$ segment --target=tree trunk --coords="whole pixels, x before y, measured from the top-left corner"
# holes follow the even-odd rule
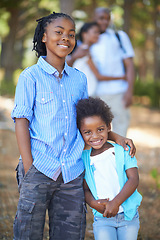
[[[129,32],[131,27],[131,16],[132,6],[134,2],[134,0],[124,0],[123,8],[124,10],[124,22],[123,29],[129,36]]]
[[[18,14],[19,10],[16,8],[12,9],[9,9],[10,14],[11,14],[9,22],[9,25],[10,31],[7,37],[3,40],[2,44],[1,61],[1,67],[5,69],[5,74],[4,79],[7,81],[12,81],[13,77],[13,73],[16,68],[15,59],[15,53],[14,49],[16,36],[17,32],[18,18]]]
[[[74,9],[75,1],[76,0],[60,0],[60,6],[61,12],[65,13],[71,16]]]
[[[153,14],[154,28],[155,26],[154,37],[154,79],[156,82],[159,78],[160,80],[160,36],[159,38],[160,34],[160,28],[159,23],[160,19],[159,14],[158,6],[155,6]]]

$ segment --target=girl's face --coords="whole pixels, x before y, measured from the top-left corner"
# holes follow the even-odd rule
[[[106,142],[108,138],[108,133],[111,129],[111,125],[107,126],[105,122],[104,122],[100,116],[90,116],[92,117],[87,117],[82,120],[81,123],[80,131],[85,142],[88,145],[95,149],[101,149]]]
[[[45,32],[41,41],[45,43],[47,52],[47,56],[55,56],[59,58],[65,58],[73,49],[75,45],[75,27],[73,22],[69,19],[61,17],[54,20],[50,23],[47,26]]]
[[[91,44],[93,44],[97,42],[99,38],[100,32],[100,30],[98,26],[94,26],[92,27],[85,33],[84,34],[84,39],[85,39]]]

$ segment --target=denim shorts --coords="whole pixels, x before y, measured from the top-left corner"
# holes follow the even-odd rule
[[[20,195],[13,229],[14,233],[14,240],[42,240],[44,227],[45,222],[46,210],[48,210],[49,220],[49,234],[50,240],[77,240],[84,239],[86,219],[85,218],[85,203],[83,187],[83,181],[84,173],[83,173],[71,182],[64,184],[62,174],[58,177],[57,181],[52,180],[40,172],[32,165],[25,176],[24,171],[22,160],[21,159],[17,168],[17,180],[18,182]]]
[[[93,226],[95,240],[136,240],[138,236],[139,224],[139,216],[138,211],[137,211],[134,217],[131,221],[128,221],[124,219],[124,213],[120,213],[118,214],[114,217],[108,218],[98,217],[94,217],[94,221]]]

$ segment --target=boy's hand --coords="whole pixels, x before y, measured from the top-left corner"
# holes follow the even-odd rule
[[[104,206],[105,206],[105,210],[103,214],[103,217],[107,217],[108,218],[116,216],[119,210],[119,206],[117,204],[116,205],[114,201],[107,201],[101,200],[97,203]]]

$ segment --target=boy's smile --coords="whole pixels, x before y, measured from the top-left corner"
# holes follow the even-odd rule
[[[101,118],[100,116],[90,116],[92,117],[87,117],[82,120],[80,130],[84,140],[86,144],[90,146],[95,149],[99,149],[103,147],[103,146],[106,142],[108,138],[108,132],[109,132],[111,128],[110,125],[108,127],[106,124]]]

